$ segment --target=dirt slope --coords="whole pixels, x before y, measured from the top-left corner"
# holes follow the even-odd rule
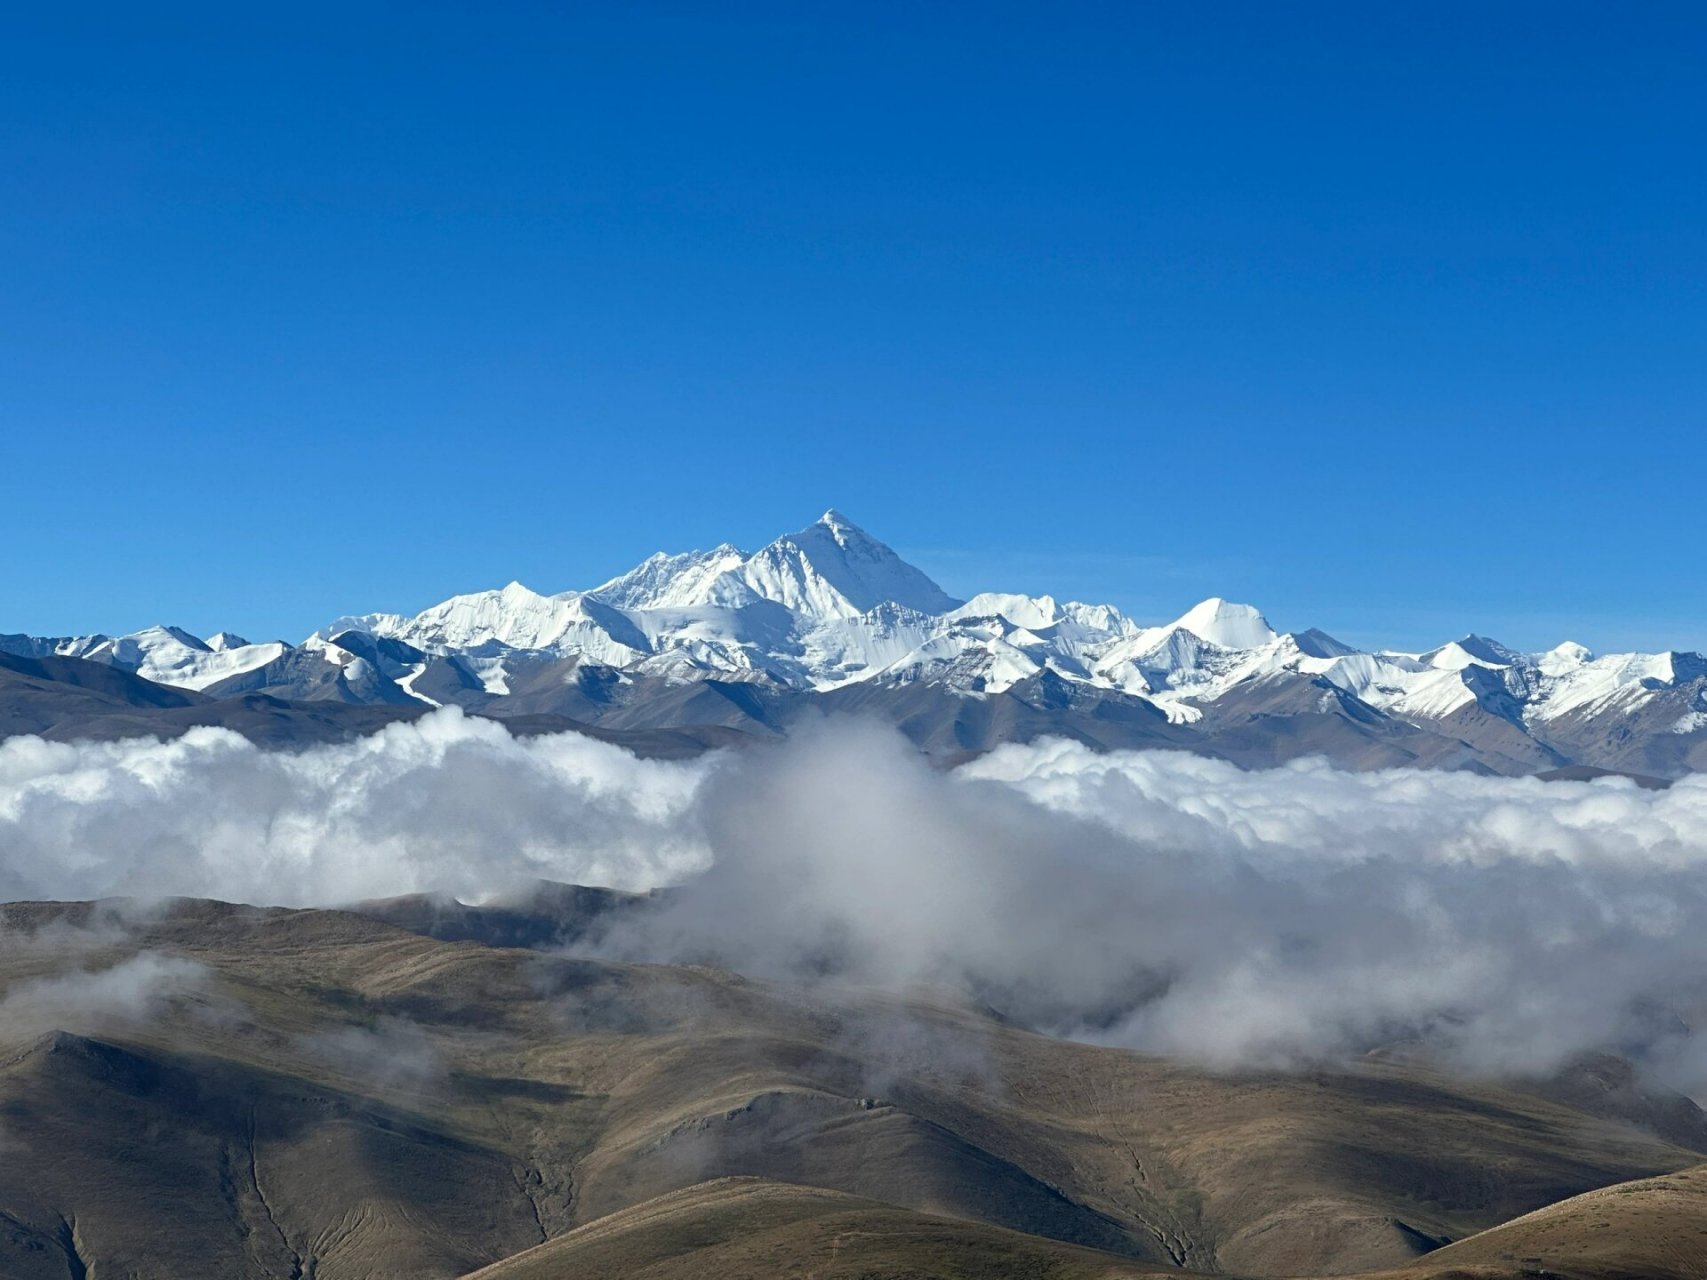
[[[1649,1098],[1599,1071],[1607,1089],[1462,1082],[1407,1062],[1364,1061],[1310,1074],[1219,1075],[1190,1066],[1031,1034],[947,999],[770,986],[711,969],[607,963],[429,937],[351,912],[266,910],[189,900],[148,912],[107,904],[17,904],[0,910],[0,1276],[454,1277],[710,1180],[742,1177],[815,1187],[901,1214],[885,1220],[907,1240],[946,1239],[945,1217],[972,1242],[1006,1230],[1037,1238],[1038,1258],[1120,1257],[1126,1264],[1256,1276],[1347,1274],[1414,1263],[1422,1253],[1586,1191],[1701,1164],[1693,1122],[1674,1097]]]

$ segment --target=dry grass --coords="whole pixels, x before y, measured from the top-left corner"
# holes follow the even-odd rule
[[[546,1275],[575,1249],[574,1274],[829,1276],[1123,1275],[1159,1268],[1257,1276],[1346,1274],[1412,1265],[1435,1241],[1467,1237],[1586,1191],[1698,1165],[1707,1153],[1677,1145],[1581,1096],[1451,1079],[1406,1062],[1367,1062],[1310,1075],[1222,1076],[1158,1059],[1034,1036],[944,999],[785,990],[706,969],[597,963],[424,937],[355,913],[259,910],[188,901],[150,919],[104,924],[88,907],[39,904],[0,909],[0,982],[11,992],[46,974],[105,969],[143,950],[203,964],[207,977],[146,1008],[67,1011],[60,1038],[17,1020],[0,1024],[0,1277],[183,1276],[452,1277],[510,1258],[502,1275]],[[1461,1268],[1509,1265],[1480,1246],[1565,1258],[1587,1231],[1617,1254],[1620,1235],[1564,1216],[1537,1245],[1464,1242],[1429,1259]],[[670,1244],[643,1272],[597,1271],[641,1239]],[[1688,1206],[1657,1195],[1625,1198],[1664,1219]],[[635,1234],[637,1221],[676,1225]]]

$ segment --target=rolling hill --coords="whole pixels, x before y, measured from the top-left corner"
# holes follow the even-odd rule
[[[701,967],[618,963],[484,940],[554,945],[577,920],[614,904],[563,890],[530,930],[510,911],[447,917],[414,901],[369,904],[352,911],[263,909],[184,899],[166,905],[18,903],[0,910],[0,1273],[9,1276],[407,1276],[613,1274],[644,1259],[642,1274],[861,1275],[1346,1275],[1411,1265],[1445,1242],[1473,1266],[1478,1235],[1542,1210],[1590,1191],[1699,1166],[1707,1149],[1683,1099],[1530,1081],[1464,1081],[1398,1055],[1323,1065],[1311,1071],[1229,1073],[1035,1034],[947,996],[775,985]],[[1527,1245],[1547,1259],[1576,1247],[1575,1209]]]

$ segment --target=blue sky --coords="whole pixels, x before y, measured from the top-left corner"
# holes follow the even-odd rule
[[[1281,627],[1322,626],[1355,641],[1420,645],[1472,627],[1524,646],[1707,647],[1702,551],[1707,474],[1707,10],[1691,5],[486,5],[427,3],[391,6],[36,6],[7,15],[0,67],[0,631],[128,630],[157,621],[291,639],[346,610],[405,609],[516,578],[544,591],[590,585],[659,548],[761,542],[836,505],[954,589],[1052,590],[1168,617],[1209,593],[1254,601]]]

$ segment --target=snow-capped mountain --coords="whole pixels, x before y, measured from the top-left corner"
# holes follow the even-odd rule
[[[300,644],[252,644],[224,632],[207,641],[168,626],[115,638],[0,637],[0,652],[81,658],[220,699],[258,692],[289,700],[422,707],[453,703],[493,716],[552,715],[627,728],[711,723],[779,727],[805,702],[885,714],[945,750],[1054,731],[1103,742],[1178,746],[1249,758],[1321,750],[1352,763],[1419,762],[1520,772],[1581,763],[1671,774],[1707,766],[1707,659],[1686,653],[1594,655],[1575,643],[1528,655],[1473,634],[1425,653],[1362,652],[1317,630],[1279,634],[1256,608],[1211,597],[1167,623],[1144,625],[1110,606],[989,592],[959,602],[877,539],[836,511],[749,554],[726,543],[707,551],[657,555],[595,588],[544,595],[519,584],[453,597],[418,614],[342,616]]]
[[[0,636],[0,651],[31,657],[57,656],[81,658],[130,671],[156,683],[198,690],[269,663],[290,651],[291,646],[281,642],[253,645],[225,632],[205,641],[177,627],[158,626],[120,637],[94,636],[50,639],[18,635]]]

